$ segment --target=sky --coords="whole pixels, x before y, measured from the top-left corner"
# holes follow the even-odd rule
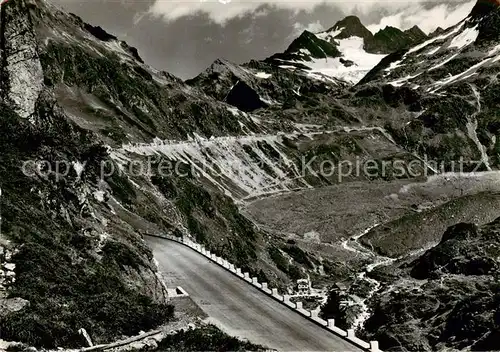
[[[185,79],[195,77],[219,57],[238,63],[248,62],[252,59],[263,59],[283,50],[304,30],[319,32],[329,28],[348,15],[356,15],[373,32],[390,25],[404,30],[416,25],[429,34],[438,27],[446,28],[465,18],[474,5],[475,0],[388,0],[364,0],[360,2],[333,0],[267,0],[142,0],[138,1],[122,0],[49,0],[68,11],[81,16],[86,22],[100,26],[138,49],[141,56],[150,65]]]

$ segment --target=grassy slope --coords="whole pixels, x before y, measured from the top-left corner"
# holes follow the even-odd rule
[[[415,250],[419,250],[439,241],[446,228],[460,222],[469,222],[483,224],[493,220],[498,216],[498,210],[500,207],[500,194],[480,193],[475,195],[467,196],[453,200],[435,208],[419,213],[411,214],[385,224],[374,229],[360,239],[365,246],[372,247],[381,254],[392,257],[397,257]]]

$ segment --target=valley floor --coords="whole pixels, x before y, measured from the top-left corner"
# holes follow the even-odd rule
[[[301,242],[304,245],[315,249],[317,244],[322,244],[331,249],[333,244],[339,244],[375,225],[382,224],[409,214],[419,213],[439,206],[459,197],[486,192],[500,192],[500,172],[492,172],[455,174],[450,173],[433,176],[422,182],[407,180],[360,182],[348,182],[323,188],[309,189],[259,199],[243,206],[243,210],[258,224],[264,228]],[[343,246],[338,246],[338,250],[343,251]]]
[[[256,200],[244,206],[243,212],[263,229],[268,231],[284,241],[294,241],[301,249],[319,258],[324,258],[343,265],[348,269],[349,277],[337,277],[338,282],[349,282],[349,306],[355,306],[350,323],[352,328],[362,328],[364,323],[370,316],[369,300],[380,291],[387,289],[381,282],[370,277],[370,273],[377,267],[389,266],[398,261],[414,258],[437,244],[448,227],[465,221],[483,225],[498,218],[498,195],[500,191],[500,172],[493,172],[458,174],[451,173],[432,176],[421,182],[407,180],[363,182],[353,182],[273,196]],[[320,283],[313,281],[313,285],[333,285],[327,280]],[[423,237],[418,239],[405,237]]]

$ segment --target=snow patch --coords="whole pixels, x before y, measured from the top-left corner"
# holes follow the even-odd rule
[[[442,47],[437,47],[433,49],[432,49],[425,54],[425,55],[430,56],[431,56],[438,52],[441,48]]]
[[[444,61],[429,69],[428,71],[432,71],[439,68],[443,66],[447,63],[451,61],[456,57],[458,56],[458,53],[455,54],[444,60]]]
[[[272,75],[273,74],[269,74],[265,72],[259,72],[254,75],[257,77],[263,79],[267,79],[271,77]]]
[[[284,69],[296,70],[297,68],[296,66],[288,65],[280,65],[277,67]]]
[[[463,72],[455,75],[451,75],[448,77],[439,81],[435,82],[433,87],[427,88],[431,93],[435,93],[437,91],[443,86],[456,81],[469,78],[476,74],[479,68],[489,63],[497,61],[497,58],[492,57],[488,57],[482,61],[470,67]],[[500,50],[500,46],[496,47]],[[492,55],[493,50],[490,54]]]
[[[238,109],[234,107],[228,106],[226,107],[229,112],[233,114],[233,116],[237,117],[241,117],[241,111]]]
[[[315,34],[316,37],[320,39],[328,42],[340,35],[345,28],[340,28],[340,29],[328,32],[326,31]]]
[[[405,85],[410,80],[419,76],[422,73],[417,73],[419,74],[411,75],[407,76],[397,80],[388,83],[391,85],[395,87],[399,87]]]
[[[318,232],[314,231],[310,231],[310,232],[305,233],[303,237],[305,241],[320,243],[321,241],[321,236]]]
[[[476,41],[477,38],[479,34],[479,30],[477,28],[477,24],[475,27],[471,28],[467,28],[459,34],[453,38],[452,42],[450,44],[449,48],[456,48],[460,49],[469,45]]]
[[[270,106],[275,105],[279,105],[279,102],[265,98],[264,98],[261,96],[259,96],[260,100],[266,104]]]
[[[302,48],[298,51],[301,53],[305,55],[310,56],[312,55],[310,51],[307,49]]]
[[[464,23],[462,22],[460,25],[456,26],[453,30],[449,32],[433,38],[422,43],[414,47],[408,51],[405,55],[410,54],[414,52],[420,51],[420,50],[437,41],[443,40],[446,39],[456,33],[462,28]]]
[[[79,161],[75,161],[77,162],[73,162],[72,165],[76,173],[78,178],[80,178],[85,168],[85,164],[80,163]]]
[[[391,71],[397,68],[403,66],[401,65],[402,61],[403,60],[397,60],[399,61],[395,61],[390,64],[389,67],[388,67],[383,71]]]

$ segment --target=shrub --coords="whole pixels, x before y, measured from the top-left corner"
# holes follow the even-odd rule
[[[173,335],[169,335],[162,341],[158,345],[157,352],[171,351],[251,351],[264,350],[264,346],[255,345],[249,342],[240,340],[234,337],[229,336],[212,325],[210,325],[203,327],[179,332]]]

